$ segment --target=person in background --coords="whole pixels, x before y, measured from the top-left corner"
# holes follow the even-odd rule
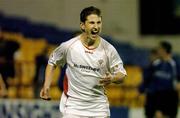
[[[152,70],[153,63],[158,59],[159,59],[159,57],[158,52],[156,48],[154,48],[150,50],[149,57],[149,63],[147,67],[143,69],[143,78],[142,82],[139,87],[138,90],[139,94],[144,94],[145,92],[145,97],[146,97],[144,109],[145,111],[146,118],[153,118],[155,113],[155,95],[154,91],[150,91],[152,90],[151,82],[152,76],[151,70]]]
[[[148,85],[146,90],[145,93],[148,93],[147,99],[148,100],[146,101],[150,103],[146,103],[146,114],[147,118],[176,118],[177,113],[178,109],[178,99],[179,81],[177,75],[178,69],[177,71],[176,62],[173,60],[172,55],[172,46],[169,42],[165,41],[163,41],[159,43],[157,50],[157,52],[159,56],[159,58],[154,61],[153,62],[148,71],[148,73],[146,77],[148,78],[146,82],[147,82],[146,85]]]
[[[3,78],[2,77],[2,76],[0,71],[0,97],[6,97],[7,95],[7,90],[5,82]],[[3,46],[1,43],[3,39],[2,36],[2,31],[0,27],[0,49],[4,47]],[[4,56],[0,56],[0,66],[4,63],[5,59],[4,61]],[[1,51],[1,53],[2,53],[2,52]]]
[[[15,76],[15,66],[14,55],[16,51],[20,48],[20,44],[17,42],[12,40],[4,39],[1,34],[1,28],[0,30],[0,67],[1,83],[4,83],[1,86],[2,91],[7,91],[8,87],[9,87],[8,83],[8,79],[9,77],[14,78]],[[5,93],[4,93],[6,97],[8,95]]]
[[[101,37],[99,35],[101,31],[102,26],[102,22],[101,11],[97,8],[92,6],[83,9],[80,14],[80,27],[82,31],[80,35],[73,38],[63,43],[53,51],[49,59],[45,74],[45,81],[40,93],[40,97],[45,100],[51,100],[50,93],[49,93],[53,75],[54,71],[57,66],[62,68],[66,63],[67,65],[64,82],[64,87],[62,97],[61,95],[60,110],[64,118],[87,118],[91,117],[96,118],[109,118],[110,116],[109,103],[107,97],[105,93],[104,86],[108,85],[112,83],[117,83],[115,84],[121,83],[126,76],[126,72],[123,66],[123,63],[119,55],[116,50],[111,44]]]

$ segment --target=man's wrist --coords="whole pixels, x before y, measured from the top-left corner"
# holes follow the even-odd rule
[[[46,89],[50,89],[50,86],[44,85],[43,88]]]
[[[117,80],[116,76],[115,75],[111,75],[111,83],[115,83]]]
[[[112,75],[111,79],[111,83],[116,83],[117,84],[121,83],[123,79],[116,75]]]

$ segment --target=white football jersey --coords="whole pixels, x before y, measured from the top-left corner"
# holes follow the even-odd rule
[[[49,59],[49,60],[48,64],[58,66],[64,66],[67,62],[67,66],[64,83],[64,93],[61,98],[60,109],[61,112],[64,113],[74,114],[88,116],[110,116],[109,105],[108,100],[105,93],[104,87],[99,85],[99,80],[103,77],[104,77],[106,72],[109,72],[113,74],[119,72],[120,72],[126,75],[126,72],[123,66],[123,63],[115,48],[109,43],[102,38],[100,38],[100,43],[98,47],[94,49],[88,49],[84,47],[80,39],[80,35],[76,37],[71,39],[70,40],[63,43],[53,51]]]

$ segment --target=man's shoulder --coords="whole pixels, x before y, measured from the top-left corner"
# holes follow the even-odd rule
[[[169,61],[170,65],[174,67],[175,66],[177,66],[177,63],[176,62],[172,57]]]
[[[56,52],[60,50],[63,51],[61,50],[67,51],[72,44],[79,40],[79,38],[77,37],[73,37],[75,38],[72,38],[66,41],[62,42],[59,46],[55,48],[54,52]]]
[[[79,40],[79,36],[75,36],[77,37],[74,37],[62,43],[62,44],[67,45],[71,45],[77,41]]]
[[[103,38],[101,36],[101,40],[103,47],[106,47],[104,48],[108,50],[111,49],[115,49],[113,45],[109,42]]]

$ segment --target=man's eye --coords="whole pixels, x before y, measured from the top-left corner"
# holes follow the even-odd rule
[[[90,24],[94,24],[94,22],[90,22]]]

